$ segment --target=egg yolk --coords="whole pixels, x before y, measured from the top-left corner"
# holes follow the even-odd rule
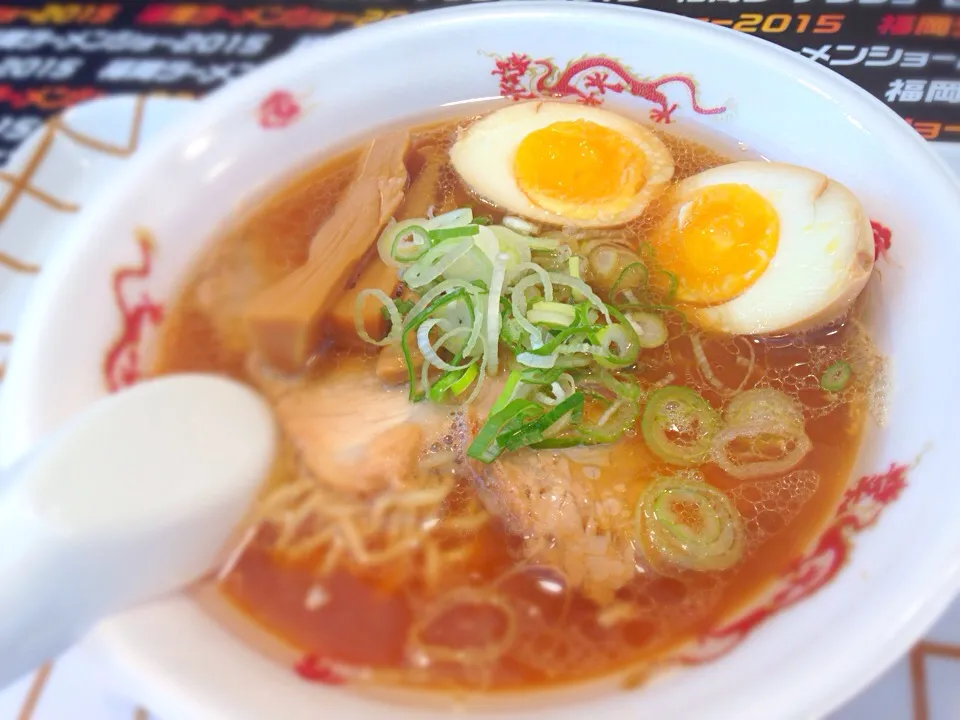
[[[519,187],[533,203],[549,211],[575,218],[590,219],[599,215],[620,212],[628,207],[645,182],[643,171],[646,159],[642,151],[624,135],[603,125],[586,120],[557,121],[527,134],[518,146],[514,162],[514,174]]]
[[[676,298],[682,302],[698,305],[714,305],[733,299],[756,281],[765,271],[777,249],[779,232],[779,221],[776,212],[769,202],[746,184],[719,184],[700,189],[691,201],[681,207],[673,222],[655,237],[657,263],[677,278]]]

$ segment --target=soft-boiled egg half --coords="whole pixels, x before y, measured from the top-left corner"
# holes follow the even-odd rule
[[[531,101],[502,108],[474,122],[462,131],[450,151],[452,166],[473,192],[504,211],[551,224],[584,227],[619,226],[639,216],[650,202],[664,190],[674,173],[674,161],[665,145],[650,131],[627,117],[600,108],[556,102]]]
[[[728,334],[764,334],[809,329],[829,322],[844,314],[866,284],[874,265],[874,245],[869,220],[856,197],[846,187],[820,173],[802,167],[763,161],[731,163],[702,172],[677,184],[670,211],[652,238],[658,265],[676,278],[676,300],[686,306],[690,318],[703,328]]]

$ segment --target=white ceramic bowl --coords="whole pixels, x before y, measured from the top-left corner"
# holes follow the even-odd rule
[[[194,113],[130,163],[109,193],[87,209],[60,253],[43,271],[13,352],[0,410],[1,464],[9,464],[48,431],[111,388],[131,382],[148,355],[154,307],[168,300],[199,250],[241,203],[312,158],[378,128],[480,98],[554,93],[631,109],[678,128],[725,134],[772,158],[812,166],[854,188],[873,218],[892,230],[893,246],[881,264],[880,305],[872,320],[876,338],[892,361],[888,425],[869,428],[849,494],[817,542],[756,606],[732,619],[685,656],[687,667],[659,677],[640,690],[568,697],[509,715],[559,718],[606,717],[782,718],[819,716],[849,697],[903,652],[947,604],[960,580],[960,492],[952,452],[960,435],[960,377],[953,369],[960,328],[952,313],[958,293],[960,191],[948,171],[910,128],[868,94],[813,62],[756,39],[695,21],[642,10],[573,3],[489,4],[412,16],[349,33],[273,63],[205,100]],[[425,718],[432,713],[422,709],[393,707],[340,689],[304,682],[287,669],[268,662],[219,629],[186,597],[175,597],[102,624],[90,643],[124,689],[165,719]],[[153,249],[136,241],[135,229],[147,227],[157,241]]]

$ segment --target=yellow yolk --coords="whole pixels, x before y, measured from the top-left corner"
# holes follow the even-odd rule
[[[713,305],[733,299],[753,284],[766,269],[777,249],[779,230],[778,216],[769,202],[747,185],[730,183],[708,186],[698,191],[693,199],[681,208],[675,223],[655,237],[657,264],[677,277],[677,299],[682,302],[699,305]]]
[[[549,211],[575,218],[594,218],[599,212],[614,213],[628,207],[645,182],[643,171],[646,159],[643,153],[634,143],[617,131],[587,120],[557,121],[527,134],[518,146],[514,162],[514,172],[518,186],[533,203]]]

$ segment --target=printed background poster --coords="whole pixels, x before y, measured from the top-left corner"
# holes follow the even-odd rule
[[[147,2],[0,2],[0,162],[50,115],[80,101],[111,93],[150,93],[199,96],[285,52],[342,31],[403,14],[452,5],[472,4],[470,0],[361,0],[333,2]],[[692,17],[774,42],[847,77],[886,103],[929,141],[960,140],[960,0],[594,0],[611,4],[650,8]]]

